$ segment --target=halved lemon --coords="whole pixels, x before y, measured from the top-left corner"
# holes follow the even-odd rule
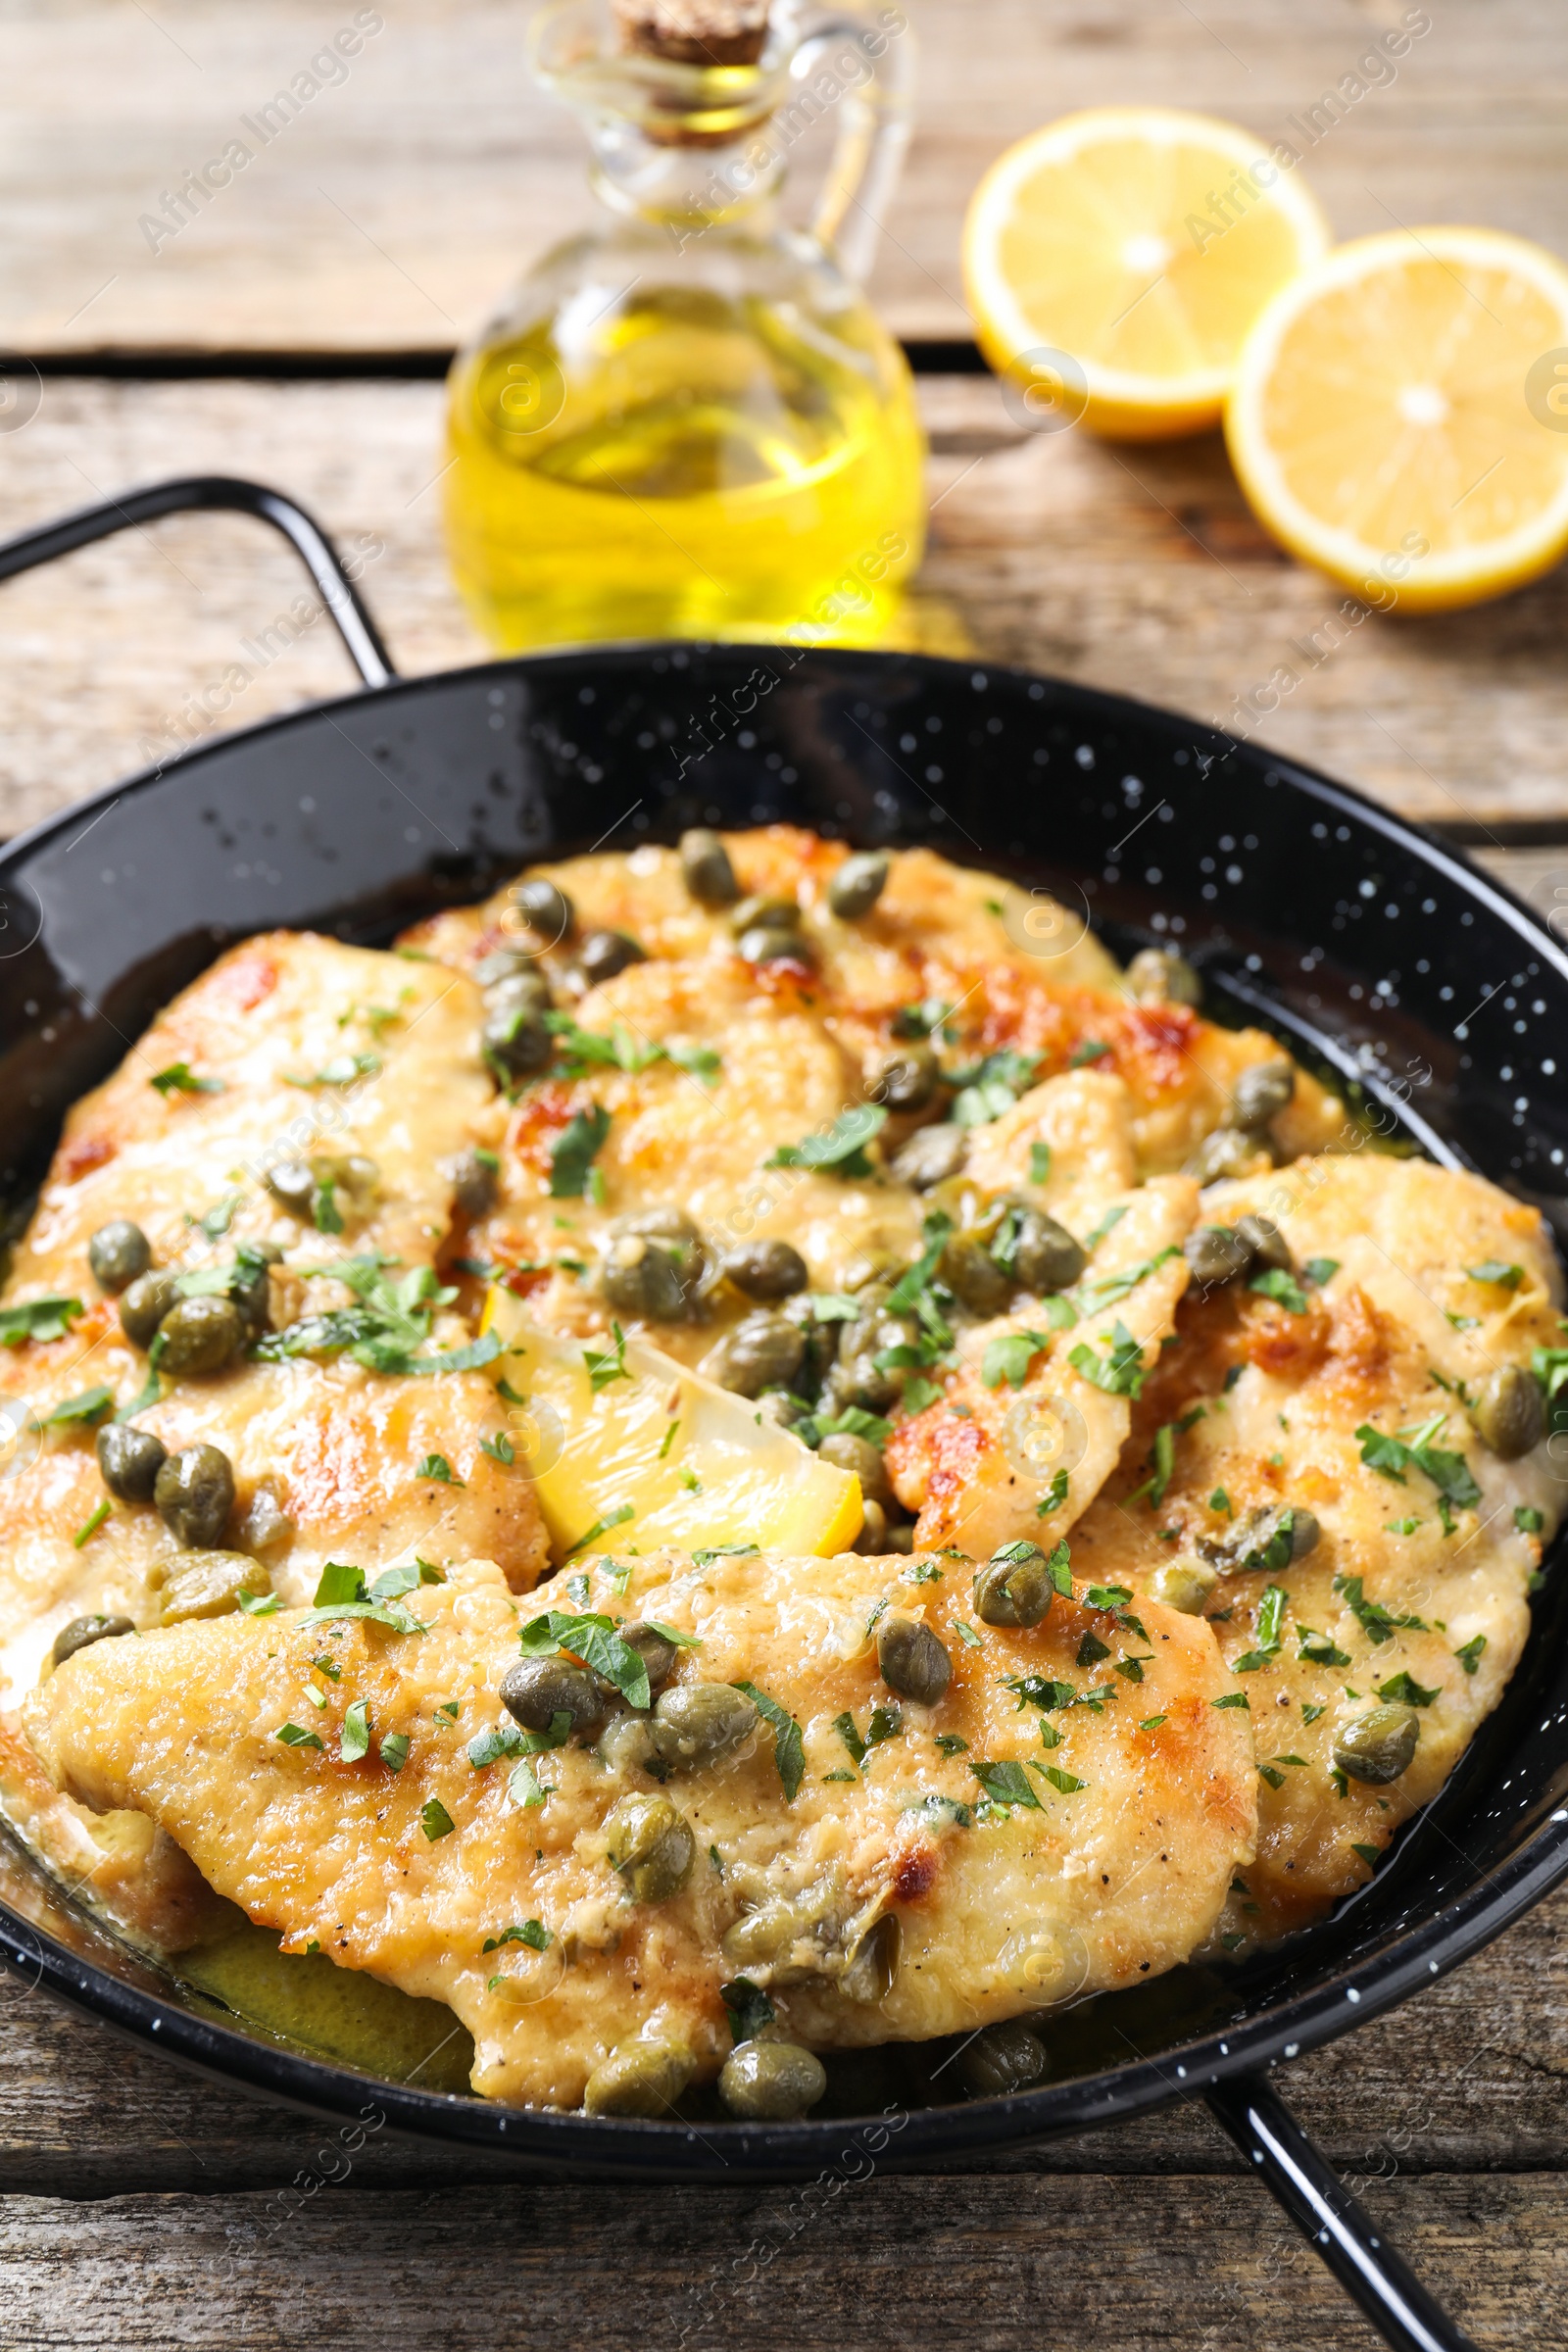
[[[1421,612],[1463,606],[1502,594],[1555,565],[1568,546],[1568,269],[1540,247],[1500,233],[1458,226],[1383,233],[1343,246],[1277,295],[1257,320],[1243,349],[1225,421],[1230,455],[1247,496],[1263,525],[1288,548],[1376,606]]]
[[[498,1334],[507,1349],[493,1367],[508,1408],[515,1459],[531,1473],[557,1560],[601,1553],[747,1545],[794,1556],[829,1556],[850,1548],[863,1524],[858,1478],[821,1459],[748,1399],[715,1386],[644,1342],[569,1341],[533,1323],[514,1294],[496,1286],[488,1293],[481,1330]]]
[[[1223,121],[1155,106],[1097,109],[1064,118],[1013,146],[990,169],[971,201],[963,237],[963,270],[979,339],[993,365],[1022,390],[1032,420],[1046,428],[1078,421],[1109,435],[1152,440],[1193,432],[1217,422],[1244,336],[1267,299],[1332,242],[1327,221],[1301,178],[1253,135]]]

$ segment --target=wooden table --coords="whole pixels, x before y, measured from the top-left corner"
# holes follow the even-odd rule
[[[982,2173],[841,2181],[804,2208],[792,2190],[536,2187],[420,2147],[369,2142],[341,2182],[332,2132],[183,2079],[11,1983],[0,1983],[0,2346],[434,2347],[510,2335],[586,2346],[996,2347],[1305,2352],[1373,2340],[1200,2110],[1184,2109]],[[481,655],[443,574],[437,514],[441,359],[529,256],[583,216],[578,134],[528,88],[519,6],[381,0],[382,29],[214,206],[153,253],[138,221],[353,17],[288,0],[13,0],[0,23],[0,347],[31,357],[0,417],[0,530],[171,471],[240,470],[293,491],[365,559],[365,585],[403,669],[425,671]],[[932,339],[964,339],[957,224],[977,173],[1007,139],[1068,108],[1129,97],[1199,105],[1269,134],[1352,69],[1370,31],[1398,23],[1402,1],[914,0],[927,106],[875,291],[915,351],[932,448],[933,542],[911,626],[922,643],[1033,664],[1219,719],[1281,662],[1300,676],[1262,736],[1456,835],[1545,908],[1568,903],[1568,589],[1563,575],[1482,612],[1424,621],[1371,618],[1328,661],[1300,652],[1338,596],[1276,552],[1250,517],[1215,440],[1143,450],[1026,433],[983,374],[939,372]],[[1287,2071],[1287,2094],[1415,2265],[1483,2345],[1568,2346],[1568,1893],[1394,2017]],[[287,554],[255,525],[214,517],[135,533],[0,592],[0,832],[31,821],[205,724],[193,696],[240,658],[254,672],[230,718],[242,724],[346,683],[341,653],[318,621],[266,662],[242,655],[300,593]],[[1312,154],[1306,170],[1343,235],[1424,219],[1476,219],[1568,249],[1568,29],[1558,0],[1433,0],[1431,30]]]

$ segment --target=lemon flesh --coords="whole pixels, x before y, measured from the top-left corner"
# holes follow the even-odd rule
[[[964,233],[963,268],[980,340],[993,365],[1019,387],[1031,418],[1045,428],[1079,421],[1112,436],[1156,439],[1194,431],[1217,422],[1243,339],[1257,314],[1278,288],[1329,248],[1329,226],[1300,176],[1272,160],[1267,143],[1226,122],[1155,106],[1098,109],[1065,118],[1016,144],[991,168],[971,203]]]
[[[743,1544],[794,1556],[828,1556],[850,1549],[863,1523],[858,1478],[821,1459],[750,1400],[719,1388],[642,1341],[569,1341],[533,1323],[514,1294],[495,1286],[488,1294],[481,1329],[506,1343],[493,1371],[523,1403],[504,1399],[516,1459],[531,1474],[557,1560],[607,1552],[645,1553],[664,1544],[685,1550]],[[602,1359],[598,1387],[587,1358]]]
[[[1568,544],[1568,270],[1551,255],[1526,241],[1482,229],[1428,227],[1374,236],[1343,246],[1285,289],[1260,316],[1244,348],[1226,416],[1227,443],[1240,480],[1259,519],[1284,545],[1382,610],[1432,611],[1468,605],[1523,585],[1557,562]]]

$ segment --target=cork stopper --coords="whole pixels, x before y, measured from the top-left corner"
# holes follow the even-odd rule
[[[615,15],[629,48],[672,62],[702,67],[730,67],[756,64],[761,56],[767,36],[769,0],[614,0]]]

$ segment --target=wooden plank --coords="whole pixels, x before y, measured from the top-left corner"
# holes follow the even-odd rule
[[[650,2343],[721,2347],[785,2342],[797,2352],[929,2352],[957,2343],[971,2352],[1035,2352],[1071,2343],[1078,2352],[1363,2352],[1375,2337],[1256,2182],[1107,2178],[885,2180],[874,2158],[849,2144],[837,2173],[804,2187],[662,2189],[543,2185],[280,2198],[122,2196],[86,2206],[17,2197],[0,2207],[0,2325],[7,2344],[77,2348],[109,2343],[142,2352],[279,2352],[306,2343],[434,2352],[525,2329],[527,2341],[643,2352]],[[1367,2195],[1374,2216],[1458,2321],[1485,2345],[1568,2345],[1568,2180],[1547,2177],[1399,2180]]]
[[[1390,2015],[1278,2072],[1278,2086],[1334,2162],[1358,2179],[1442,2172],[1568,2172],[1568,1890],[1563,1891],[1465,1967]],[[144,2189],[232,2191],[280,2185],[300,2171],[334,2174],[332,2127],[220,2087],[139,2051],[98,2025],[0,1976],[0,2195],[112,2196],[131,2180]],[[1185,2105],[974,2169],[1147,2175],[1237,2173],[1242,2162],[1198,2105]],[[374,2135],[355,2161],[355,2181],[389,2186],[494,2178],[499,2168],[485,2157]]]
[[[0,35],[0,205],[12,229],[0,252],[0,347],[36,353],[103,349],[423,349],[448,346],[485,317],[524,265],[590,217],[579,129],[529,83],[520,11],[508,0],[476,0],[458,13],[437,0],[322,10],[312,0],[161,0],[153,11],[132,0],[11,0]],[[1568,248],[1568,187],[1559,167],[1568,39],[1556,0],[1446,0],[1387,81],[1369,88],[1354,74],[1372,32],[1400,23],[1398,0],[1366,11],[1356,0],[1207,0],[1201,11],[1165,0],[909,0],[922,57],[920,125],[873,287],[897,332],[942,336],[966,331],[957,251],[962,211],[981,172],[1006,143],[1059,113],[1128,99],[1188,105],[1238,119],[1267,143],[1291,137],[1342,236],[1431,219],[1474,220]],[[249,159],[171,235],[149,227],[187,172],[239,141]],[[310,63],[356,17],[382,19],[335,82]],[[1364,90],[1315,140],[1305,111],[1352,75]],[[279,90],[295,93],[295,119],[258,120]],[[816,138],[798,152],[802,187],[821,165]]]
[[[1214,439],[1123,452],[1077,433],[1036,436],[1015,420],[991,378],[934,377],[919,386],[932,442],[933,533],[912,636],[937,651],[976,652],[1223,721],[1425,820],[1482,828],[1568,816],[1568,571],[1475,612],[1419,619],[1374,614],[1347,621],[1338,591],[1274,549],[1251,519]],[[326,625],[289,616],[301,583],[287,551],[259,524],[209,516],[155,525],[6,586],[0,594],[0,832],[12,832],[179,743],[344,689],[348,667]],[[404,669],[422,673],[483,655],[447,580],[440,541],[441,387],[422,382],[125,382],[46,378],[40,408],[24,430],[0,435],[0,511],[15,529],[134,482],[204,468],[250,473],[300,496],[364,563],[365,587]],[[1244,700],[1286,666],[1298,681],[1259,719]],[[246,674],[237,694],[222,682],[235,666]]]

